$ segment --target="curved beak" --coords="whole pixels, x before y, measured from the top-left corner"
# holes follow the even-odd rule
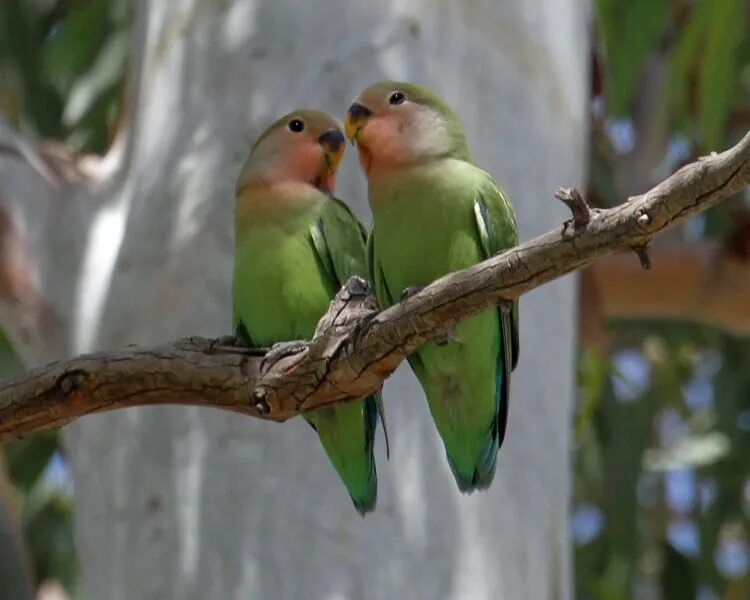
[[[340,129],[336,128],[326,131],[318,137],[318,142],[323,149],[327,166],[329,171],[334,172],[337,168],[343,155],[345,147],[345,138]]]
[[[347,137],[351,142],[353,144],[358,141],[359,134],[366,124],[368,120],[372,115],[372,111],[363,105],[355,102],[348,109],[345,120],[345,129]]]

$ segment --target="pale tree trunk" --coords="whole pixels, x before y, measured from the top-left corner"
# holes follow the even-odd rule
[[[320,107],[341,116],[357,91],[375,80],[394,77],[429,84],[460,112],[476,160],[502,182],[516,205],[523,240],[563,222],[567,216],[551,197],[557,186],[582,184],[585,164],[588,35],[586,3],[575,0],[385,1],[353,4],[350,0],[154,1],[143,4],[137,20],[126,132],[102,162],[83,165],[86,181],[53,190],[20,161],[0,161],[0,199],[17,222],[37,267],[30,284],[40,296],[10,330],[30,361],[96,348],[160,342],[188,334],[216,335],[229,332],[233,183],[252,139],[277,115],[300,106]],[[67,428],[65,437],[74,464],[77,541],[89,598],[569,598],[571,589],[567,515],[570,487],[569,456],[575,320],[573,279],[567,278],[525,296],[521,303],[521,362],[514,379],[510,428],[491,491],[467,497],[457,492],[420,389],[408,369],[401,369],[386,385],[385,396],[392,437],[392,459],[386,463],[381,437],[377,448],[380,487],[377,513],[359,519],[312,432],[301,420],[276,425],[207,410],[180,407],[145,409],[88,417]],[[367,219],[364,181],[349,151],[337,191]],[[34,322],[54,320],[62,336],[54,343],[34,332]]]

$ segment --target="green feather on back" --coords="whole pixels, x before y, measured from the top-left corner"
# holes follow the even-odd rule
[[[352,276],[367,277],[366,255],[363,250],[367,240],[367,232],[347,204],[337,198],[331,196],[321,212],[320,217],[310,229],[310,238],[320,265],[332,288],[332,296]],[[391,452],[381,392],[379,391],[366,397],[365,404],[366,441],[368,453],[371,457],[378,415],[382,421],[385,438],[387,458]],[[373,509],[377,495],[372,495],[369,499],[359,500],[353,497],[355,504],[361,513]],[[372,465],[372,477],[376,478],[374,459]],[[314,420],[309,418],[310,423],[315,427]],[[358,252],[353,252],[352,248],[359,248]],[[331,461],[336,461],[335,457],[331,457]],[[322,439],[325,447],[327,441]],[[321,408],[318,412],[326,410]]]

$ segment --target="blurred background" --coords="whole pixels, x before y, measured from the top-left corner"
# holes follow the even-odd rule
[[[568,580],[573,597],[583,599],[750,599],[750,200],[748,190],[659,238],[651,252],[654,269],[645,274],[630,253],[608,257],[569,281],[575,292],[572,365],[561,359],[575,381],[567,429],[572,432],[568,500],[556,498],[567,512]],[[165,17],[160,1],[137,3],[108,0],[4,0],[0,5],[0,162],[24,161],[48,189],[66,189],[90,178],[98,181],[74,193],[84,201],[119,183],[101,183],[115,159],[133,150],[132,140],[160,122],[141,119],[139,130],[131,125],[143,97],[171,84],[169,77],[133,78],[149,70],[173,69],[189,79],[192,64],[220,59],[212,45],[269,18],[282,30],[294,3],[244,3],[253,8],[234,10],[217,36],[196,34],[178,56],[170,55],[169,39],[215,18],[205,2],[183,2],[184,13]],[[584,181],[557,180],[555,185],[582,185],[591,203],[606,208],[646,190],[685,163],[734,143],[750,129],[750,2],[746,0],[594,0],[590,3],[549,3],[563,10],[581,4],[571,29],[581,34],[582,50],[569,57],[580,77],[584,122],[576,124],[588,149],[580,158]],[[87,594],[74,539],[90,545],[74,534],[73,499],[77,473],[92,465],[74,466],[59,431],[49,431],[4,445],[0,484],[0,596],[4,598],[164,597],[156,592],[140,596]],[[5,307],[0,316],[9,338],[0,334],[0,377],[11,376],[29,365],[96,346],[87,314],[102,315],[100,304],[90,298],[76,309],[79,318],[66,321],[51,299],[48,312],[30,289],[55,297],[54,284],[44,279],[51,266],[35,266],[17,252],[13,208],[2,209],[3,173],[0,169],[0,286]],[[467,18],[458,2],[415,3],[407,27],[430,29],[428,11],[446,10],[462,18],[462,34],[507,35],[509,26]],[[520,34],[540,45],[528,61],[508,61],[521,78],[547,60],[546,77],[555,72],[555,59],[541,52],[555,28],[540,29],[534,18],[518,13]],[[253,107],[246,133],[233,139],[237,150],[227,188],[249,141],[276,107],[268,102]],[[91,269],[85,251],[63,256],[64,236],[49,254]],[[290,61],[293,53],[251,45],[244,58],[263,61],[266,52]],[[547,220],[527,227],[522,239],[555,225],[565,214],[555,211]],[[440,89],[435,69],[418,63],[402,72],[428,74],[424,82]],[[493,73],[483,73],[470,93],[491,94]],[[372,48],[401,43],[374,27]],[[334,91],[345,90],[339,113],[355,91],[334,78]],[[519,106],[488,98],[495,111],[513,113]],[[237,94],[236,105],[244,105],[246,83],[219,93]],[[461,110],[481,124],[481,101]],[[455,84],[446,95],[455,104],[468,92]],[[183,196],[199,195],[203,187],[186,185],[177,192]],[[181,103],[170,97],[160,114],[168,116]],[[339,69],[342,80],[351,75],[345,62],[320,69]],[[522,201],[552,204],[552,185],[545,196]],[[527,3],[529,13],[546,11],[542,1]],[[498,164],[503,162],[502,138],[494,138]],[[453,587],[452,597],[484,597]],[[476,159],[489,167],[494,159],[475,150]],[[45,233],[31,234],[28,245],[43,243]],[[36,187],[23,200],[38,207]],[[195,199],[187,203],[187,213],[203,210]],[[454,35],[445,28],[438,32],[449,46]],[[351,57],[369,49],[342,47]],[[190,142],[211,145],[211,133]],[[182,102],[191,103],[189,88],[181,88]],[[340,8],[343,20],[352,18],[352,8]],[[515,438],[520,451],[534,441]],[[268,80],[280,77],[269,67],[263,73]],[[354,587],[330,598],[352,597]],[[169,152],[153,143],[146,151]],[[156,308],[152,320],[168,318]],[[207,124],[229,130],[237,124]],[[114,234],[106,228],[89,236]],[[89,514],[77,508],[77,521]],[[380,72],[401,71],[386,65]]]

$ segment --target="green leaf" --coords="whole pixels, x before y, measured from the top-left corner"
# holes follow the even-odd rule
[[[53,84],[59,92],[66,93],[78,74],[87,69],[95,59],[101,48],[102,42],[109,30],[108,23],[109,19],[108,0],[90,0],[72,11],[59,26],[59,28],[44,45],[41,60],[45,78]]]
[[[631,0],[627,2],[616,0],[596,0],[596,12],[598,28],[607,69],[606,95],[609,115],[614,116],[623,116],[630,112],[636,89],[644,64],[664,34],[669,23],[671,14],[671,0]]]
[[[707,37],[703,58],[700,66],[699,117],[701,140],[705,149],[717,149],[721,143],[732,104],[735,87],[739,79],[737,56],[744,34],[744,8],[742,0],[711,0],[712,9],[707,26]]]
[[[11,478],[17,488],[27,494],[34,487],[45,470],[50,460],[59,448],[59,438],[57,430],[50,430],[33,434],[25,438],[8,442],[4,448]]]
[[[13,349],[9,341],[1,329],[0,330],[0,378],[5,378],[19,372],[23,369],[23,365]]]
[[[602,358],[594,349],[585,349],[579,354],[578,369],[578,399],[574,424],[576,441],[581,441],[595,427],[594,421],[600,406],[600,401],[605,392],[612,369],[609,359]]]
[[[23,518],[26,541],[34,559],[34,564],[38,580],[50,579],[59,579],[68,590],[75,586],[79,571],[76,559],[72,525],[73,509],[71,500],[48,488],[43,488],[35,492],[29,506],[25,507]]]
[[[685,26],[681,31],[672,55],[670,73],[670,83],[666,90],[669,97],[668,107],[676,114],[678,121],[687,122],[690,111],[689,100],[689,93],[694,65],[706,35],[707,25],[710,19],[711,9],[711,3],[699,0],[694,7]]]
[[[112,33],[103,45],[97,58],[88,71],[75,79],[72,84],[62,116],[63,123],[68,127],[72,127],[79,123],[101,96],[120,82],[128,58],[130,46],[130,35],[125,31]]]

